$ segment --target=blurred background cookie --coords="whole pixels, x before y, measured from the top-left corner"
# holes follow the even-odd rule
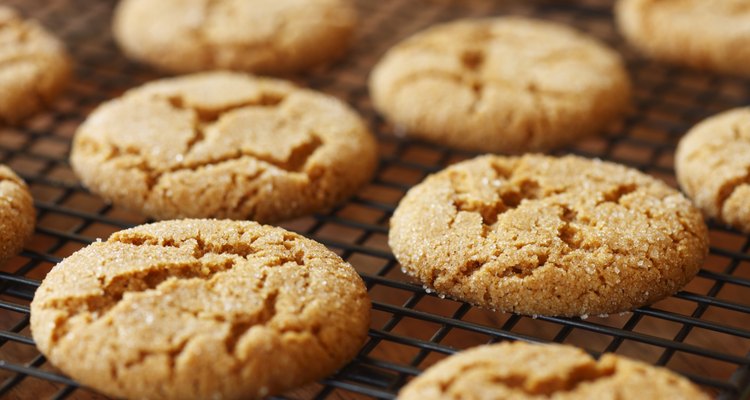
[[[750,76],[750,3],[746,0],[620,0],[616,6],[616,17],[620,31],[631,44],[650,57],[672,63],[686,65],[691,67],[744,76]]]
[[[89,189],[107,199],[156,219],[188,217],[207,217],[256,220],[263,222],[275,222],[323,210],[349,197],[371,178],[377,162],[377,144],[358,114],[338,99],[310,90],[299,88],[286,81],[254,77],[240,73],[212,72],[156,81],[130,91],[120,98],[105,103],[95,110],[76,132],[71,155],[72,168]]]
[[[52,101],[68,81],[71,67],[64,45],[34,20],[25,20],[12,8],[0,5],[0,122],[17,123]]]
[[[356,23],[356,9],[350,0],[161,0],[122,0],[116,11],[113,24],[114,36],[125,53],[134,59],[171,72],[191,72],[216,69],[228,69],[271,74],[301,72],[329,62],[342,55],[350,43]]]
[[[681,187],[685,192],[706,215],[718,221],[732,226],[746,233],[750,233],[750,108],[740,108],[724,112],[703,121],[691,129],[680,141],[675,156],[675,171]]]
[[[24,244],[33,234],[36,215],[32,197],[26,184],[8,167],[0,164],[0,262],[4,261],[21,251]]]
[[[392,122],[404,129],[406,135],[465,150],[502,153],[546,150],[563,145],[581,137],[598,133],[624,113],[629,104],[631,91],[630,81],[619,55],[598,40],[559,24],[515,17],[489,19],[467,19],[434,26],[407,39],[390,49],[372,71],[369,83],[370,91],[376,109]]]

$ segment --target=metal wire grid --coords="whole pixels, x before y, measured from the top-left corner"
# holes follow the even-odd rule
[[[378,118],[372,110],[365,84],[368,71],[386,49],[400,39],[435,22],[466,16],[483,16],[509,13],[527,15],[568,23],[601,38],[623,52],[635,82],[635,104],[627,119],[603,137],[587,140],[563,151],[620,162],[640,169],[675,185],[672,158],[677,139],[695,122],[719,111],[750,102],[750,82],[659,65],[642,59],[625,47],[613,29],[609,0],[511,2],[436,0],[359,0],[362,17],[358,42],[345,60],[331,68],[298,79],[300,83],[339,96],[360,110],[379,137],[382,159],[375,181],[350,201],[322,215],[296,220],[283,225],[328,245],[359,269],[369,288],[374,306],[370,337],[355,360],[334,376],[285,395],[289,398],[390,398],[413,376],[446,355],[473,345],[510,339],[574,344],[596,354],[606,351],[626,355],[679,371],[722,399],[750,397],[750,242],[747,236],[718,225],[711,224],[711,255],[696,279],[675,296],[635,312],[603,318],[573,319],[546,317],[535,318],[492,312],[429,294],[403,275],[387,246],[388,219],[405,191],[430,173],[473,154],[452,151],[434,145],[395,138],[394,128]],[[9,4],[38,19],[66,41],[77,63],[75,80],[63,98],[19,128],[0,127],[0,162],[10,165],[30,184],[39,213],[36,234],[22,254],[0,268],[0,396],[12,398],[101,398],[58,372],[36,351],[28,329],[29,303],[39,282],[56,262],[97,238],[146,221],[141,217],[105,203],[81,189],[66,163],[71,134],[92,108],[126,89],[160,76],[155,72],[124,60],[113,44],[108,28],[114,1],[75,0],[11,0]]]

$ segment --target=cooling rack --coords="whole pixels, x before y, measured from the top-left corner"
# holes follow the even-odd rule
[[[634,312],[606,317],[572,318],[528,317],[480,309],[428,293],[403,275],[387,244],[388,220],[405,191],[431,173],[474,154],[454,151],[426,143],[398,138],[398,131],[374,114],[366,88],[367,73],[383,52],[399,40],[431,24],[461,17],[511,14],[532,16],[569,24],[602,39],[623,53],[635,84],[635,101],[626,119],[600,137],[586,140],[562,151],[615,161],[638,168],[675,186],[672,154],[679,138],[694,123],[716,112],[750,103],[750,81],[666,66],[643,59],[625,46],[613,27],[610,0],[556,1],[414,0],[359,0],[362,18],[355,44],[345,59],[333,66],[294,79],[299,83],[337,96],[358,108],[379,138],[381,161],[375,180],[351,200],[323,214],[292,221],[282,225],[324,243],[354,265],[366,281],[373,301],[373,317],[369,337],[355,360],[332,377],[285,394],[279,398],[331,399],[393,398],[401,386],[425,368],[455,351],[484,343],[511,340],[568,343],[594,353],[613,352],[672,369],[690,378],[718,399],[750,398],[750,243],[747,236],[722,226],[710,223],[711,252],[698,277],[674,296]],[[27,15],[38,19],[66,42],[76,62],[75,76],[66,93],[47,110],[17,128],[0,127],[0,162],[12,166],[30,185],[39,214],[35,235],[21,255],[0,266],[0,396],[6,398],[103,399],[55,370],[35,348],[29,332],[29,304],[40,281],[55,263],[97,238],[105,238],[112,232],[148,221],[135,214],[108,204],[81,188],[66,162],[74,129],[96,105],[133,87],[163,75],[124,59],[114,44],[108,31],[114,0],[5,0]]]

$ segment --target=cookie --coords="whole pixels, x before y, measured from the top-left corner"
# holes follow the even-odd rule
[[[747,27],[750,23],[750,8],[746,0],[728,0],[716,1],[694,0],[620,0],[616,6],[616,18],[620,31],[629,43],[650,57],[667,62],[689,66],[695,68],[750,77],[750,32]]]
[[[347,198],[372,177],[377,160],[377,144],[359,116],[341,101],[320,93],[296,87],[285,81],[254,77],[238,73],[214,72],[197,74],[153,82],[127,92],[123,97],[105,103],[95,110],[76,132],[71,157],[73,169],[89,189],[107,199],[156,219],[168,219],[186,217],[213,217],[274,222],[296,217],[327,208]]]
[[[354,269],[323,245],[279,228],[226,220],[180,220],[144,225],[115,233],[105,242],[93,243],[57,264],[42,282],[31,304],[31,330],[38,349],[56,366],[81,383],[113,397],[161,399],[228,399],[255,398],[276,394],[330,374],[354,357],[368,333],[370,303],[364,284]]]
[[[620,312],[655,302],[677,291],[697,273],[708,251],[707,229],[700,213],[683,195],[660,181],[635,170],[612,163],[572,156],[560,157],[526,155],[521,157],[483,156],[451,166],[431,176],[408,192],[398,206],[391,221],[389,244],[405,272],[415,277],[430,290],[483,307],[528,315],[580,316]]]
[[[491,19],[467,19],[434,26],[409,38],[390,49],[376,66],[370,77],[369,85],[375,108],[393,123],[404,128],[407,135],[460,149],[487,152],[519,152],[545,150],[564,145],[584,136],[599,133],[625,111],[629,104],[631,90],[629,78],[618,54],[595,39],[562,25],[517,17],[504,17]]]
[[[229,69],[260,73],[277,74],[303,71],[334,60],[345,52],[353,35],[356,22],[356,9],[350,0],[196,0],[187,2],[182,0],[122,0],[116,9],[113,24],[114,37],[129,57],[164,70],[183,73],[219,69]]]
[[[26,184],[8,167],[0,165],[0,262],[7,260],[21,251],[25,242],[32,236],[35,224],[35,211],[32,197]]]
[[[681,188],[707,216],[750,234],[750,108],[740,108],[721,113],[705,120],[695,126],[680,140],[675,156],[675,171]]]
[[[0,5],[0,122],[17,123],[42,108],[53,100],[68,80],[71,67],[66,51],[62,43],[35,21],[22,19],[16,11],[9,7]]]
[[[664,399],[709,400],[708,396],[688,380],[666,369],[612,354],[604,354],[598,361],[582,350],[571,346],[554,344],[538,345],[516,342],[503,342],[498,344],[475,347],[442,360],[409,383],[399,393],[398,400],[449,399],[571,399]]]

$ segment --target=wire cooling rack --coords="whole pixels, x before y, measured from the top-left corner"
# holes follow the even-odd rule
[[[355,106],[366,118],[379,139],[382,160],[375,180],[354,198],[325,214],[293,221],[283,225],[324,243],[358,268],[369,287],[374,309],[369,339],[351,364],[327,379],[286,394],[282,398],[392,398],[405,382],[433,363],[458,350],[485,343],[513,339],[565,343],[582,347],[593,353],[614,352],[675,370],[701,385],[709,393],[723,399],[749,398],[750,332],[750,243],[747,236],[719,225],[711,224],[711,253],[699,276],[673,297],[627,314],[581,319],[543,317],[535,318],[487,311],[430,294],[404,276],[387,245],[388,219],[404,192],[432,172],[473,154],[452,151],[430,144],[397,138],[395,129],[374,114],[366,89],[367,74],[379,57],[395,42],[433,23],[461,17],[512,14],[532,16],[570,24],[606,41],[623,53],[635,83],[635,102],[625,121],[599,138],[586,140],[562,151],[611,160],[633,166],[675,185],[672,154],[679,137],[696,122],[712,114],[750,102],[750,82],[663,65],[642,59],[623,44],[612,25],[611,2],[605,0],[571,1],[401,0],[359,0],[362,19],[355,45],[346,58],[334,66],[296,79],[299,83],[333,94]],[[109,27],[114,0],[5,0],[27,15],[38,19],[66,42],[76,62],[75,76],[66,93],[47,110],[17,128],[0,127],[0,162],[12,166],[29,184],[36,200],[38,223],[34,237],[21,255],[0,266],[0,396],[10,398],[102,398],[61,374],[38,353],[29,334],[29,304],[40,281],[54,264],[97,238],[146,221],[142,217],[110,205],[83,190],[69,168],[67,157],[74,129],[98,103],[162,75],[125,59],[113,44]]]

